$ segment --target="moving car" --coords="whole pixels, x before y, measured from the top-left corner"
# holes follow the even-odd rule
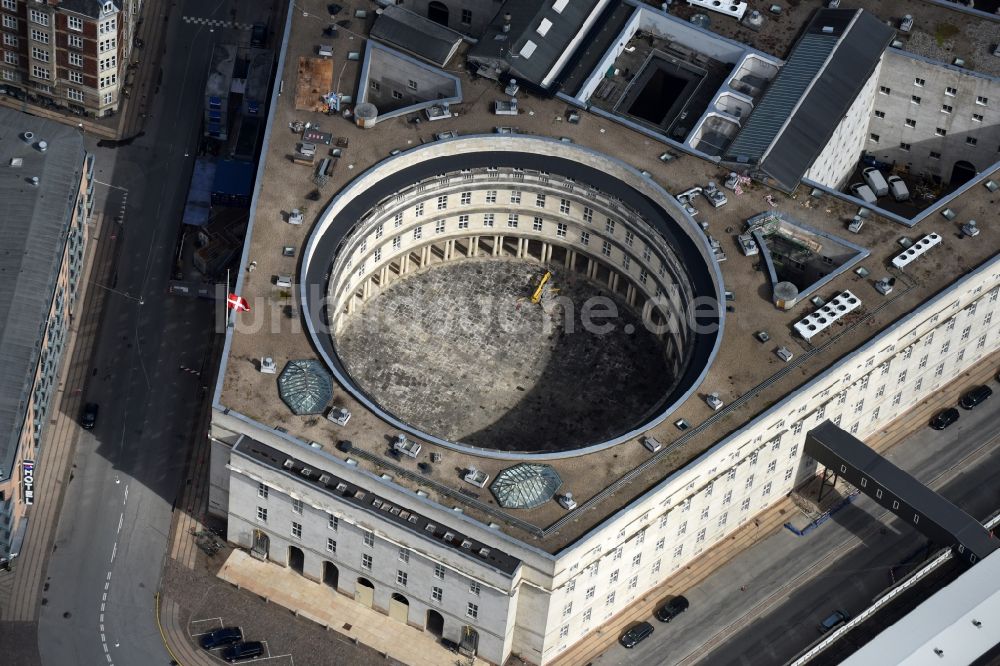
[[[862,172],[863,177],[866,183],[877,197],[886,196],[889,192],[889,188],[883,174],[874,166],[865,168]]]
[[[958,420],[960,414],[956,408],[950,408],[940,413],[931,420],[930,427],[937,430],[943,430],[953,423]]]
[[[639,643],[650,636],[653,632],[654,628],[649,622],[642,622],[623,633],[618,641],[626,648],[632,648]]]
[[[868,203],[873,204],[877,202],[877,199],[870,187],[864,184],[857,183],[857,184],[852,185],[850,189],[852,194],[856,197]]]
[[[81,427],[87,430],[92,430],[95,426],[99,410],[99,406],[94,403],[86,403],[81,413],[80,422]]]
[[[654,614],[657,619],[662,622],[669,622],[688,609],[689,605],[689,601],[683,596],[676,596],[669,601],[658,608]]]
[[[959,403],[961,407],[967,410],[971,410],[992,395],[992,389],[985,385],[983,385],[969,391],[963,395]]]
[[[850,620],[850,616],[845,612],[841,610],[835,610],[819,624],[819,629],[820,633],[826,633],[846,623]]]
[[[243,637],[242,630],[238,627],[225,627],[202,636],[200,642],[202,648],[209,650],[233,644],[242,641]]]
[[[264,651],[262,642],[257,641],[239,642],[234,644],[222,651],[222,658],[226,661],[232,663],[256,658],[262,655]]]

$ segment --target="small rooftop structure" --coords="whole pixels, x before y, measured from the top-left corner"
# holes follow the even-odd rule
[[[457,51],[462,42],[462,35],[442,25],[398,5],[390,4],[384,8],[381,14],[376,20],[370,32],[370,37],[440,67],[445,67]]]
[[[529,509],[539,506],[550,500],[562,484],[562,479],[553,467],[543,464],[519,464],[501,471],[489,488],[500,505],[506,508]]]
[[[297,415],[320,414],[333,397],[332,377],[321,362],[309,359],[307,360],[293,360],[288,362],[278,378],[279,395],[284,403]]]
[[[460,80],[454,75],[373,40],[367,40],[365,47],[358,89],[357,109],[364,109],[367,104],[374,105],[375,113],[373,118],[368,112],[362,127],[371,127],[384,120],[426,110],[435,106],[444,108],[462,101],[462,90]]]

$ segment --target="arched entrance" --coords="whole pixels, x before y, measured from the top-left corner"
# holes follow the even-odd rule
[[[477,630],[468,625],[464,625],[462,631],[459,646],[460,653],[470,657],[476,655],[478,648],[478,642],[479,638]]]
[[[426,622],[425,626],[427,631],[433,635],[439,637],[443,637],[444,621],[442,614],[437,611],[429,608],[426,614]]]
[[[392,593],[389,604],[389,616],[396,620],[404,623],[408,622],[409,603],[405,596],[398,593]]]
[[[445,26],[448,26],[449,18],[449,9],[444,3],[436,0],[434,0],[428,4],[428,18],[433,21]]]
[[[374,589],[372,582],[365,578],[359,577],[356,582],[355,597],[355,601],[367,607],[371,608],[373,607]]]
[[[262,560],[268,559],[269,553],[269,536],[261,530],[255,528],[253,536],[253,541],[250,553],[252,557]]]
[[[951,177],[950,184],[952,188],[957,188],[964,184],[976,176],[977,172],[975,166],[971,163],[965,160],[958,160],[954,165]]]
[[[288,566],[297,573],[302,574],[304,569],[304,554],[302,550],[295,546],[289,546],[288,551]]]
[[[338,588],[339,574],[338,568],[332,563],[328,561],[324,561],[323,568],[323,582],[335,590]]]

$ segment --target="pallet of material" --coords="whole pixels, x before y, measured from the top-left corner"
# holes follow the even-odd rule
[[[320,112],[324,105],[323,96],[331,91],[333,83],[333,63],[332,59],[300,57],[298,65],[295,100],[295,110]]]

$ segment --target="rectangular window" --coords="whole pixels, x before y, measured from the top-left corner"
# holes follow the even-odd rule
[[[946,136],[947,133],[945,129],[941,128],[936,128],[934,133],[938,136],[942,136],[940,137]]]
[[[971,119],[975,122],[983,122],[984,116],[981,114],[973,114]]]
[[[44,31],[32,28],[30,34],[33,40],[44,44],[48,44],[49,40],[49,34]]]
[[[422,202],[415,205],[414,212],[415,217],[423,216],[424,212],[424,203]]]
[[[497,195],[497,191],[493,190],[490,190],[486,192],[485,198],[485,202],[489,204],[496,203]]]
[[[114,92],[105,92],[102,97],[104,105],[112,104],[114,101]]]
[[[67,16],[67,27],[71,30],[78,31],[82,31],[83,27],[83,22],[81,18],[73,16]]]
[[[902,142],[899,145],[900,149],[904,151],[909,151],[911,147],[912,146],[908,143]]]
[[[473,580],[470,584],[470,593],[476,595],[480,595],[481,589],[481,584]]]
[[[972,146],[978,145],[977,144],[978,140],[974,137],[969,136],[971,137],[966,137],[966,144]]]
[[[441,564],[437,563],[439,564],[435,564],[434,577],[440,580],[444,580],[445,574],[445,567]]]
[[[944,104],[941,108],[941,112],[947,114],[951,114],[953,111],[953,107],[950,105]]]
[[[632,564],[633,568],[639,566],[641,562],[641,553],[635,555],[632,560]]]
[[[741,505],[741,510],[744,511],[748,511],[750,507],[750,499],[748,498],[744,499]]]
[[[402,225],[403,221],[403,212],[397,212],[394,217],[394,228],[398,228]]]
[[[787,481],[791,478],[794,472],[793,468],[789,468],[785,473],[784,480]]]
[[[557,237],[566,237],[567,229],[567,225],[564,223],[557,223]]]
[[[17,65],[18,63],[18,55],[15,53],[7,50],[4,54],[4,62],[8,64]]]
[[[770,494],[772,486],[772,482],[767,482],[763,487],[762,492],[762,496],[766,496]]]
[[[468,618],[474,619],[478,619],[478,605],[474,603],[469,602],[467,606],[467,610],[466,614]]]
[[[103,52],[115,49],[116,47],[116,38],[111,38],[99,41],[99,51]]]
[[[605,240],[602,243],[602,254],[605,256],[611,256],[611,245],[609,241]]]
[[[885,114],[884,112],[879,110],[874,110],[874,115],[876,118],[883,119],[885,118]]]
[[[291,524],[291,535],[296,538],[302,538],[302,527],[301,523],[293,522]]]
[[[408,80],[408,88],[415,91],[418,89],[418,85],[416,81],[412,80]]]
[[[262,522],[267,522],[267,509],[263,507],[257,507],[257,519]]]
[[[18,47],[18,40],[17,36],[7,33],[3,33],[3,44],[7,46]]]
[[[921,97],[912,94],[911,99],[911,103],[917,105],[921,104]]]
[[[294,513],[299,514],[303,514],[303,501],[298,499],[292,498],[292,509]]]
[[[933,151],[930,151],[929,155],[930,159],[932,159],[939,160],[941,156],[941,153]]]
[[[17,19],[6,14],[2,16],[3,26],[6,28],[17,30],[18,25]]]
[[[873,142],[878,143],[880,138],[880,135],[874,133],[870,133],[869,140]]]
[[[458,229],[466,229],[469,227],[469,223],[470,215],[460,215],[458,219]]]
[[[398,250],[401,246],[401,236],[397,236],[393,238],[392,242],[392,246],[394,250]]]
[[[339,526],[339,519],[335,516],[331,514],[328,514],[328,528],[332,530],[337,531]]]
[[[410,560],[410,552],[408,549],[400,547],[398,550],[398,560],[408,564]]]
[[[486,213],[483,217],[483,227],[494,227],[494,213]]]
[[[30,21],[36,23],[40,25],[47,26],[49,25],[49,16],[48,14],[35,9],[29,9],[29,17]]]
[[[465,25],[470,25],[472,22],[472,14],[471,10],[467,9],[461,9],[461,23]]]
[[[914,128],[916,127],[916,123],[915,119],[911,119],[907,118],[908,119],[905,119],[904,123],[907,127]]]
[[[609,577],[609,584],[613,585],[613,584],[617,583],[619,576],[619,570],[616,569],[616,570],[611,573]]]
[[[435,233],[438,234],[444,233],[446,229],[446,220],[438,220],[435,224]]]
[[[47,80],[50,78],[50,71],[46,68],[40,67],[36,65],[32,65],[32,73],[35,78]]]
[[[17,11],[17,0],[3,0],[2,5],[3,8],[12,11]]]
[[[593,209],[589,207],[584,207],[583,212],[583,218],[586,223],[591,223],[593,218]]]
[[[880,94],[888,95],[891,93],[891,89],[888,87],[884,86],[880,86],[879,89]]]
[[[541,217],[534,217],[532,227],[534,231],[539,232],[543,231],[543,221]]]
[[[540,207],[544,208],[546,200],[546,194],[536,194],[536,201],[535,203],[536,207]]]
[[[363,542],[365,546],[370,547],[374,547],[374,532],[366,530],[363,533]]]
[[[609,235],[613,235],[615,232],[616,222],[609,218],[606,219],[605,230]]]
[[[362,555],[362,560],[361,565],[362,569],[366,570],[371,571],[373,567],[373,559],[372,555],[366,553]]]
[[[633,246],[634,240],[634,232],[626,230],[625,235],[625,242],[629,247]]]
[[[732,495],[732,490],[728,490],[724,495],[723,500],[723,506],[727,505],[731,503]]]
[[[437,197],[437,209],[442,210],[447,208],[448,196],[446,195],[442,195]]]
[[[521,204],[521,192],[516,190],[510,192],[510,203],[515,204]]]
[[[590,237],[590,233],[586,231],[582,231],[581,233],[581,237],[580,242],[584,245],[589,245]]]
[[[257,493],[259,498],[267,499],[269,494],[269,488],[266,484],[262,483],[258,483],[258,489]]]
[[[585,599],[588,600],[594,597],[596,589],[595,585],[588,588],[587,589],[585,593]]]
[[[570,201],[566,199],[560,199],[560,212],[567,215],[570,211],[571,207]]]
[[[401,570],[397,570],[397,576],[396,580],[397,584],[404,587],[407,585],[408,577],[407,572]]]
[[[73,101],[82,102],[84,101],[84,95],[81,91],[71,88],[67,88],[66,93],[68,98]]]
[[[508,228],[517,228],[518,224],[518,213],[508,213],[508,220],[507,224]]]
[[[752,487],[754,479],[754,475],[751,474],[747,479],[745,483],[745,488],[749,489],[750,488]]]
[[[584,612],[582,616],[582,620],[585,624],[590,622],[591,621],[592,613],[592,609],[588,608]]]
[[[925,84],[925,80],[922,78],[917,77],[914,81],[914,85],[919,87],[923,87]]]
[[[102,88],[117,84],[117,74],[112,74],[110,75],[100,77],[100,87]]]
[[[984,106],[988,106],[988,98],[984,96],[977,96],[976,103],[976,104]]]
[[[83,58],[81,54],[73,52],[68,52],[68,61],[70,65],[78,67],[83,67]]]
[[[611,606],[614,604],[615,600],[615,592],[612,592],[607,595],[606,600],[606,606]]]
[[[442,588],[434,586],[436,587],[432,587],[432,599],[436,602],[441,603],[443,599],[443,592]]]
[[[392,97],[395,99],[401,99],[403,98],[403,94],[399,91],[395,90],[392,90]]]
[[[638,577],[637,575],[630,578],[628,584],[629,589],[635,589],[637,586],[638,581]]]
[[[706,534],[706,529],[702,528],[697,534],[696,539],[696,543],[699,543],[704,542]]]
[[[412,234],[413,239],[421,239],[422,237],[422,226],[418,226],[413,229]]]
[[[953,97],[957,95],[957,89],[953,87],[946,87],[945,95]]]
[[[472,192],[462,192],[460,201],[461,205],[471,205]]]
[[[337,547],[336,541],[332,538],[327,537],[327,541],[326,550],[331,553],[336,553]]]

